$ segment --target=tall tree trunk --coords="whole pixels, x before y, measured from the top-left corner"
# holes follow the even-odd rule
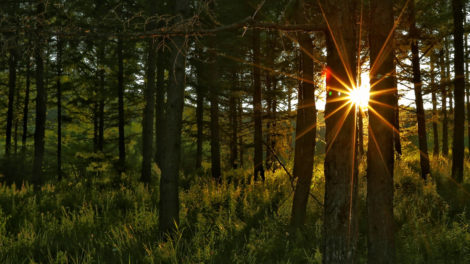
[[[62,41],[58,36],[57,43],[57,166],[58,180],[60,181],[62,178],[62,92],[61,88],[62,66],[62,53],[63,45]]]
[[[17,64],[16,60],[16,52],[15,48],[10,48],[10,55],[8,60],[9,68],[9,75],[8,88],[9,86],[8,95],[8,105],[6,131],[5,156],[6,154],[7,158],[10,155],[11,147],[12,128],[13,124],[14,112],[14,104],[16,84],[16,68]]]
[[[24,101],[23,110],[23,122],[22,143],[22,147],[21,151],[22,155],[25,155],[26,150],[26,146],[28,129],[28,121],[29,107],[30,87],[30,77],[31,73],[30,64],[30,54],[27,55],[26,66],[26,84]]]
[[[237,151],[238,151],[237,145],[238,129],[237,106],[236,102],[237,100],[236,94],[237,90],[238,79],[236,70],[233,70],[232,77],[232,90],[230,94],[229,102],[230,120],[231,131],[230,148],[230,163],[232,168],[235,169],[238,167],[237,164],[238,155]]]
[[[221,179],[220,151],[219,112],[219,103],[218,86],[219,82],[218,69],[217,71],[218,63],[216,57],[217,56],[213,56],[214,62],[210,66],[209,75],[210,93],[209,91],[210,109],[210,125],[211,137],[210,141],[211,149],[211,172],[212,176],[215,180],[220,181]]]
[[[433,108],[432,112],[433,118],[432,116],[433,134],[433,154],[436,158],[439,154],[439,146],[438,125],[438,121],[437,104],[437,100],[435,79],[434,64],[435,66],[434,57],[434,53],[432,53],[430,57],[430,71],[431,85],[432,103]]]
[[[155,107],[155,85],[156,63],[156,50],[155,39],[151,38],[148,44],[148,48],[146,88],[144,91],[145,103],[142,125],[142,162],[141,181],[145,183],[150,183],[151,177],[151,166],[153,158],[153,126]]]
[[[125,170],[125,160],[126,156],[125,149],[125,139],[124,128],[125,124],[124,113],[124,81],[123,58],[123,40],[119,36],[117,45],[118,67],[118,116],[119,122],[118,124],[119,138],[118,142],[119,150],[118,171],[121,175]]]
[[[313,170],[316,140],[316,116],[315,95],[314,78],[313,74],[314,70],[314,63],[311,57],[313,53],[313,46],[312,39],[306,34],[302,34],[299,43],[302,49],[302,82],[301,89],[298,94],[298,102],[296,127],[295,150],[293,176],[298,179],[295,190],[291,218],[291,226],[295,228],[302,226],[305,221],[307,204],[310,191]]]
[[[260,32],[257,28],[253,32],[253,81],[254,79],[253,88],[253,98],[254,120],[254,125],[255,129],[254,134],[254,179],[256,182],[260,176],[263,182],[265,178],[264,174],[263,159],[263,150],[262,123],[262,98],[260,74]]]
[[[161,155],[161,170],[162,172],[160,184],[160,198],[159,229],[162,234],[171,233],[179,223],[179,208],[178,185],[178,179],[181,150],[182,115],[183,111],[185,83],[185,64],[186,60],[184,51],[185,37],[181,36],[177,36],[173,38],[171,49],[171,65],[174,65],[170,71],[170,77],[167,95],[167,101],[166,114],[167,120],[172,120],[164,126],[165,136],[165,147],[164,145],[165,155]],[[175,0],[175,14],[185,16],[188,6],[188,0]]]
[[[399,158],[402,154],[402,148],[400,134],[400,121],[399,96],[398,89],[395,90],[394,99],[394,106],[395,114],[394,123],[393,123],[396,130],[395,129],[394,140],[394,146]],[[398,87],[397,79],[395,75],[394,77],[393,75],[394,87]]]
[[[426,181],[427,176],[430,172],[430,165],[429,161],[427,141],[425,112],[424,110],[422,92],[422,84],[419,58],[418,35],[415,19],[415,0],[410,0],[410,30],[409,32],[412,40],[411,45],[412,57],[413,79],[415,96],[417,116],[418,128],[419,150],[420,154],[421,176]]]
[[[15,107],[15,112],[14,117],[15,115],[14,122],[14,139],[13,137],[14,145],[14,153],[15,155],[18,154],[18,131],[19,121],[20,103],[20,90],[19,88],[15,88],[16,92],[15,98],[16,96]]]
[[[38,19],[37,30],[36,28],[37,35],[35,51],[36,71],[36,87],[37,91],[36,102],[36,115],[35,122],[34,145],[34,154],[33,165],[32,182],[37,189],[42,183],[42,170],[44,154],[45,136],[46,108],[46,102],[47,98],[46,93],[46,89],[44,85],[44,69],[42,43],[41,33],[42,29],[42,23],[41,21],[45,11],[44,1],[39,1],[37,7],[37,14],[41,17]]]
[[[467,148],[470,156],[470,85],[469,87],[468,83],[470,80],[470,75],[468,53],[468,37],[469,36],[465,35],[465,54],[466,75],[466,79],[465,83],[466,83],[465,87],[466,91],[466,100],[467,120],[467,130],[468,144]]]
[[[98,53],[99,59],[98,57],[99,67],[99,76],[98,107],[98,129],[97,148],[99,151],[103,151],[104,145],[104,117],[105,95],[106,94],[105,87],[105,71],[104,67],[105,47],[105,43],[100,43]]]
[[[238,137],[239,153],[239,163],[241,168],[243,167],[244,161],[244,143],[243,138],[244,138],[242,133],[240,130],[239,139]],[[237,106],[238,108],[238,126],[240,129],[241,131],[243,124],[243,102],[241,98],[240,99],[239,97]]]
[[[464,32],[463,27],[464,16],[463,11],[463,0],[452,0],[452,4],[454,25],[454,49],[455,47],[454,61],[455,77],[454,84],[455,100],[454,123],[453,144],[452,155],[453,153],[452,176],[457,182],[461,183],[463,182],[464,154],[464,138],[465,116],[465,87],[464,58],[463,35]]]
[[[447,86],[446,84],[449,80],[446,74],[445,67],[444,51],[442,48],[439,53],[440,63],[440,87],[442,95],[441,107],[442,115],[442,155],[445,157],[449,156],[448,155],[448,125],[447,102]]]
[[[328,75],[327,82],[327,94],[325,111],[326,135],[326,151],[324,168],[325,178],[324,225],[324,246],[323,263],[354,263],[357,240],[357,177],[358,173],[357,166],[356,115],[356,107],[349,103],[345,107],[341,107],[348,99],[345,93],[348,89],[340,82],[344,82],[352,88],[356,83],[356,41],[357,35],[354,27],[344,25],[355,25],[355,4],[351,1],[333,0],[322,0],[325,18],[328,19],[330,31],[326,38]]]
[[[162,167],[161,162],[161,158],[164,151],[164,139],[165,117],[165,108],[166,110],[165,101],[165,92],[166,94],[165,80],[164,75],[165,77],[166,53],[162,50],[158,50],[157,73],[156,101],[156,105],[155,136],[156,147],[155,150],[155,160],[160,168]]]
[[[197,135],[196,164],[196,169],[200,169],[202,168],[203,140],[203,133],[204,125],[203,127],[204,107],[204,99],[203,88],[201,84],[197,84],[199,85],[196,88],[197,103],[196,110],[196,119],[197,131]]]
[[[453,104],[454,100],[453,92],[454,88],[453,85],[455,84],[452,82],[450,66],[451,64],[450,55],[449,44],[449,40],[446,36],[444,43],[445,41],[445,55],[446,63],[445,63],[447,78],[448,83],[447,90],[447,95],[449,106],[449,114],[448,118],[452,121],[454,110]]]
[[[387,106],[396,106],[396,91],[385,92],[391,88],[397,89],[395,81],[394,45],[393,39],[387,40],[388,35],[393,28],[394,23],[393,8],[393,0],[373,0],[371,4],[369,41],[370,47],[370,59],[372,67],[370,71],[371,93],[373,93],[370,103],[371,111],[369,111],[369,135],[367,159],[367,200],[368,222],[368,263],[395,263],[395,251],[393,206],[394,188],[393,180],[394,168],[394,128],[390,125],[395,123],[395,109]],[[382,80],[383,76],[387,76]]]
[[[364,124],[363,120],[364,116],[364,112],[359,106],[358,121],[358,143],[359,147],[358,150],[358,154],[363,155],[364,155],[365,152],[364,147],[364,131],[363,133],[364,128]]]

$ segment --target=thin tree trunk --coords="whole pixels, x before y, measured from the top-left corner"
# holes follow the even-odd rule
[[[467,123],[467,127],[468,147],[467,145],[469,156],[470,154],[470,85],[469,87],[468,83],[470,80],[470,72],[468,58],[468,37],[469,36],[465,35],[465,53],[466,77],[465,85],[466,93],[466,97]]]
[[[387,42],[387,38],[394,25],[393,6],[393,0],[372,0],[371,5],[371,17],[369,37],[371,69],[370,73],[371,93],[378,92],[371,97],[370,106],[373,111],[369,111],[369,135],[367,159],[367,200],[368,222],[368,263],[395,263],[395,250],[393,205],[394,189],[393,178],[394,168],[394,129],[388,124],[395,124],[396,110],[387,106],[396,105],[396,92],[390,93],[380,93],[388,90],[392,87],[397,90],[395,79],[394,46],[393,39]],[[381,81],[383,76],[388,76]]]
[[[25,155],[26,150],[26,146],[28,129],[28,121],[29,107],[30,87],[30,77],[31,73],[30,66],[30,56],[28,53],[26,64],[26,84],[24,101],[23,112],[23,122],[22,143],[22,150],[21,148],[22,155]]]
[[[394,108],[395,112],[394,125],[395,129],[394,140],[395,151],[396,151],[398,155],[398,159],[402,154],[402,148],[400,134],[400,121],[399,100],[399,96],[398,89],[396,89],[394,96]],[[394,87],[398,87],[397,80],[396,76],[393,76]]]
[[[260,74],[260,32],[257,28],[253,32],[253,77],[254,81],[253,86],[253,98],[254,120],[254,125],[255,129],[254,134],[254,179],[256,182],[260,176],[263,181],[265,180],[263,162],[263,149],[262,122],[262,98]]]
[[[417,118],[418,128],[419,150],[420,154],[421,176],[426,181],[427,176],[430,172],[430,168],[427,143],[426,124],[422,93],[422,84],[420,67],[418,42],[417,38],[418,36],[415,19],[415,0],[411,0],[410,3],[410,34],[412,37],[411,47],[412,55],[413,79],[415,96],[416,104]]]
[[[119,124],[118,122],[119,139],[118,143],[119,147],[119,152],[118,171],[121,175],[125,170],[125,161],[126,157],[125,148],[125,141],[124,128],[125,124],[124,113],[124,88],[123,55],[123,41],[121,37],[119,37],[117,46],[118,66],[118,108]]]
[[[196,169],[200,169],[202,168],[203,140],[203,131],[204,125],[203,127],[204,107],[204,99],[203,88],[200,83],[196,88],[197,103],[196,110],[196,119],[197,131],[197,135],[196,164]]]
[[[239,163],[241,168],[243,167],[244,161],[244,146],[243,135],[240,130],[240,134],[238,139],[239,151]],[[241,98],[239,98],[238,101],[238,124],[239,122],[238,127],[241,129],[243,125],[243,102]]]
[[[314,65],[312,57],[313,51],[313,46],[312,39],[306,34],[302,34],[299,43],[302,49],[302,82],[301,89],[298,94],[298,103],[296,127],[295,150],[293,176],[298,179],[295,190],[291,218],[291,226],[295,228],[302,226],[305,222],[307,202],[309,197],[313,171],[316,137],[316,115],[315,96],[314,77],[313,79]]]
[[[454,88],[453,85],[454,83],[452,82],[450,66],[451,64],[449,46],[449,40],[446,36],[444,43],[445,41],[445,56],[446,62],[445,64],[446,68],[446,72],[448,84],[447,89],[447,95],[449,106],[449,113],[448,118],[452,121],[454,110],[453,104],[454,100],[453,93]]]
[[[156,99],[156,114],[155,127],[155,140],[156,144],[155,153],[155,160],[160,168],[162,167],[161,162],[162,153],[164,153],[164,139],[165,117],[165,95],[166,91],[164,75],[165,71],[166,57],[164,51],[160,50],[159,49],[158,53],[157,70],[157,76]]]
[[[445,70],[445,66],[444,51],[442,48],[439,53],[440,63],[440,83],[441,81],[440,87],[442,95],[441,107],[442,115],[442,155],[445,157],[449,156],[448,155],[448,125],[447,102],[447,91],[446,82],[448,82],[448,79]]]
[[[464,52],[463,41],[463,35],[464,31],[463,26],[464,17],[463,8],[463,0],[452,0],[452,4],[454,24],[454,49],[455,47],[454,61],[455,77],[454,84],[455,100],[454,123],[453,144],[452,155],[453,153],[452,176],[457,182],[462,183],[464,175],[464,138],[465,116],[465,102],[464,98],[465,94]]]
[[[321,3],[323,7],[325,16],[329,21],[330,32],[326,35],[327,59],[327,68],[330,76],[327,80],[327,92],[325,112],[326,134],[326,151],[324,168],[325,178],[324,223],[324,246],[323,263],[354,263],[357,241],[357,178],[358,172],[357,168],[356,113],[354,105],[350,104],[341,108],[347,98],[345,94],[347,90],[339,80],[344,81],[351,87],[356,84],[356,42],[357,35],[354,27],[344,25],[355,25],[355,6],[352,1],[332,0],[322,0]],[[332,72],[338,79],[332,77]]]
[[[8,88],[9,86],[8,95],[8,109],[7,113],[6,132],[5,154],[7,157],[10,155],[11,147],[12,127],[13,125],[14,111],[14,102],[15,98],[16,80],[16,68],[17,64],[16,60],[16,52],[14,48],[10,48],[10,55],[8,60],[9,68],[9,75]]]
[[[36,102],[36,115],[35,122],[34,145],[34,154],[33,165],[32,182],[35,186],[36,190],[42,183],[42,169],[44,156],[45,134],[46,110],[46,104],[47,98],[46,93],[46,89],[44,85],[44,68],[42,44],[42,40],[40,36],[42,29],[42,23],[38,20],[37,28],[37,37],[35,50],[36,72],[36,87],[37,91]],[[41,20],[45,10],[44,2],[40,1],[39,0],[37,8],[37,14],[41,17],[39,20]]]
[[[185,79],[185,64],[186,60],[184,51],[185,49],[185,37],[181,36],[177,36],[173,38],[171,49],[171,65],[174,65],[170,71],[170,77],[167,95],[167,101],[166,114],[167,120],[172,120],[165,125],[165,147],[164,145],[165,155],[161,155],[161,170],[162,172],[160,184],[160,194],[159,231],[163,234],[167,234],[175,230],[179,223],[179,204],[178,189],[179,167],[181,155],[181,141],[182,117],[184,101]],[[175,14],[181,14],[184,18],[188,5],[188,0],[175,0]]]
[[[62,178],[62,93],[61,88],[62,66],[62,49],[63,45],[62,40],[58,38],[57,41],[57,166],[58,180],[60,181]]]
[[[237,150],[238,152],[237,144],[238,130],[237,109],[237,105],[236,103],[237,99],[235,95],[238,87],[236,87],[238,81],[237,72],[233,69],[232,78],[232,90],[230,94],[229,102],[230,120],[231,129],[230,150],[230,163],[232,168],[235,169],[238,167],[237,164],[238,155]]]
[[[433,118],[432,116],[433,134],[433,154],[436,158],[439,154],[439,145],[438,126],[438,122],[437,103],[436,86],[435,81],[434,64],[435,66],[434,58],[434,54],[431,54],[430,63],[430,71],[431,85],[432,103],[433,108],[432,112]]]
[[[155,39],[151,38],[148,42],[148,50],[146,88],[144,91],[145,103],[142,125],[142,162],[141,181],[147,184],[150,183],[151,177],[151,168],[153,157],[152,153],[154,145],[153,144],[153,126],[155,107],[155,85],[156,63],[156,50]]]
[[[210,106],[210,126],[211,136],[210,140],[211,150],[211,172],[212,176],[215,180],[220,181],[221,179],[220,150],[219,113],[219,103],[218,86],[219,82],[218,77],[219,79],[217,67],[218,68],[216,56],[213,56],[214,62],[210,65],[209,78],[210,90],[209,94]]]
[[[105,48],[104,43],[100,43],[98,54],[99,58],[98,57],[99,65],[99,84],[98,101],[99,99],[98,106],[98,131],[97,148],[99,151],[103,151],[104,145],[104,117],[105,95],[105,73],[104,64]]]

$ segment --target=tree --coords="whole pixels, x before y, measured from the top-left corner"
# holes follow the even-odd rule
[[[410,29],[409,31],[411,38],[412,65],[413,71],[413,81],[414,87],[417,116],[418,129],[419,149],[420,157],[421,173],[421,177],[426,181],[427,176],[430,172],[430,168],[427,143],[426,124],[425,116],[422,93],[422,85],[420,63],[419,51],[418,42],[418,31],[416,27],[415,14],[415,0],[411,0],[409,9],[410,13]]]
[[[221,181],[220,149],[219,114],[219,98],[218,89],[219,84],[218,80],[219,76],[218,66],[218,62],[217,58],[214,53],[211,52],[212,56],[212,61],[209,67],[210,69],[208,73],[209,83],[209,90],[210,112],[210,127],[211,137],[210,141],[211,149],[211,173],[213,178],[217,181]],[[211,39],[211,48],[215,49],[214,41],[215,40]]]
[[[178,190],[179,166],[181,155],[181,134],[185,84],[185,64],[186,60],[184,52],[185,44],[185,36],[178,36],[173,38],[171,49],[171,61],[173,66],[170,73],[169,85],[167,95],[167,101],[166,114],[167,120],[171,120],[171,122],[167,122],[164,130],[165,136],[165,155],[162,156],[161,164],[160,197],[159,229],[162,234],[167,234],[173,231],[179,222],[179,205]],[[174,14],[184,18],[187,16],[188,8],[188,0],[176,0],[174,3]]]
[[[395,121],[396,91],[394,53],[394,47],[393,38],[388,39],[389,34],[393,34],[394,27],[393,0],[372,0],[370,8],[370,21],[369,38],[371,67],[370,71],[371,93],[369,116],[369,135],[367,159],[367,201],[368,223],[368,263],[395,263],[395,252],[393,207],[394,187],[393,181],[394,167],[394,149]]]
[[[436,87],[435,80],[435,74],[434,69],[435,61],[435,55],[433,52],[430,56],[430,77],[431,79],[430,84],[432,99],[432,114],[433,136],[433,154],[436,158],[439,154],[439,145],[438,126],[438,122],[437,101]]]
[[[44,85],[44,69],[42,44],[43,40],[41,34],[45,9],[45,5],[43,1],[38,1],[36,15],[37,13],[36,36],[35,56],[36,68],[36,88],[37,92],[36,99],[36,114],[35,121],[34,144],[34,149],[33,170],[32,181],[37,189],[42,182],[42,170],[44,155],[46,111],[46,102],[47,98],[46,93],[46,89]]]
[[[354,27],[345,25],[355,25],[355,4],[351,1],[321,1],[321,5],[324,12],[324,17],[327,21],[329,30],[326,37],[327,55],[327,92],[325,112],[326,134],[326,151],[324,168],[325,178],[324,225],[324,250],[323,259],[324,263],[353,263],[356,247],[357,217],[356,209],[357,185],[357,172],[356,114],[355,107],[347,102],[346,92],[349,87],[353,87],[356,83],[355,76],[357,76],[356,61],[356,32]]]
[[[439,52],[440,70],[440,89],[442,94],[441,95],[442,101],[441,101],[442,123],[442,155],[445,157],[449,156],[448,155],[448,125],[447,102],[447,90],[446,83],[449,79],[445,71],[445,66],[444,51],[442,48]]]
[[[463,182],[464,152],[464,138],[465,116],[465,82],[464,67],[463,32],[464,32],[463,25],[464,16],[463,11],[463,0],[452,0],[452,4],[454,27],[454,46],[455,50],[454,61],[455,77],[454,84],[455,102],[454,121],[453,144],[452,152],[453,156],[452,163],[452,178],[461,183]]]
[[[61,180],[62,178],[62,89],[61,85],[62,69],[62,63],[63,43],[59,36],[57,42],[57,82],[56,87],[57,85],[57,167],[58,179]]]
[[[305,222],[306,210],[311,184],[315,151],[316,131],[316,110],[315,101],[314,70],[314,63],[312,58],[313,54],[313,42],[309,35],[305,33],[301,34],[299,43],[302,50],[302,84],[298,96],[297,118],[296,125],[295,150],[293,176],[298,179],[295,190],[292,209],[291,226],[296,227],[302,226]]]
[[[117,75],[118,83],[117,87],[118,97],[118,125],[119,137],[118,142],[119,150],[118,171],[120,175],[125,171],[125,161],[126,157],[125,146],[125,139],[124,128],[125,124],[124,109],[124,86],[123,51],[123,42],[122,37],[118,37],[117,44],[117,49],[118,77]]]
[[[253,32],[253,102],[254,116],[253,114],[254,122],[254,165],[254,179],[255,181],[259,179],[260,176],[263,182],[265,178],[264,171],[263,162],[262,123],[262,95],[260,75],[260,32],[256,28]]]

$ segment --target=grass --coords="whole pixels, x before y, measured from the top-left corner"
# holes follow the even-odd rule
[[[310,198],[306,226],[299,233],[289,233],[288,228],[292,198],[292,190],[288,177],[280,170],[274,173],[268,173],[266,183],[246,184],[251,169],[239,169],[225,173],[224,185],[215,184],[206,174],[182,175],[180,196],[181,202],[181,220],[177,234],[170,239],[165,240],[158,237],[158,187],[155,183],[150,189],[137,182],[138,174],[127,175],[123,185],[113,185],[110,173],[101,173],[90,179],[69,176],[64,182],[44,185],[38,193],[29,184],[0,186],[0,263],[321,263],[322,231],[322,208]],[[468,209],[470,184],[466,183],[458,186],[449,179],[450,168],[448,159],[438,158],[432,160],[433,178],[424,183],[415,169],[419,156],[407,154],[396,163],[395,184],[395,204],[397,263],[470,263],[470,233]],[[359,196],[361,214],[358,263],[365,262],[367,254],[366,239],[365,190],[366,184],[364,166],[361,166]],[[312,193],[322,201],[324,184],[322,163],[316,162]]]

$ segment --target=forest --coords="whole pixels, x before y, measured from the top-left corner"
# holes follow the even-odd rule
[[[461,0],[57,0],[1,0],[0,5],[0,263],[379,263],[470,263],[470,14],[470,4]]]

